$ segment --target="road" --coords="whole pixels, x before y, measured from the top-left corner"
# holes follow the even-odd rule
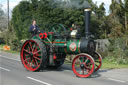
[[[57,69],[48,69],[38,72],[32,72],[26,71],[22,64],[21,64],[20,60],[20,56],[0,51],[0,85],[128,85],[128,69],[104,69],[100,70],[96,73],[95,73],[89,78],[79,78],[74,75],[72,71],[71,66],[67,65],[63,65],[61,68]]]

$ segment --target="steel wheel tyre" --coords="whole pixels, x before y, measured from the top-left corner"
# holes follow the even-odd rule
[[[97,52],[96,51],[94,55],[95,65],[95,72],[99,70],[101,68],[102,64],[102,59],[101,55]]]
[[[74,73],[75,74],[77,75],[75,76],[82,77],[88,77],[94,72],[94,68],[95,66],[93,58],[89,55],[84,53],[77,55],[73,60],[72,65],[72,69]]]
[[[45,66],[47,54],[46,49],[44,44],[38,40],[27,40],[23,45],[21,51],[21,61],[23,65],[27,70],[32,71],[38,71],[39,70]]]

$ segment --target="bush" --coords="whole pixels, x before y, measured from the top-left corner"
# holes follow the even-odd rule
[[[104,59],[108,59],[107,60],[116,64],[128,64],[128,42],[126,41],[128,41],[127,37],[124,37],[122,38],[110,39],[110,45],[108,47],[108,54],[106,58]]]

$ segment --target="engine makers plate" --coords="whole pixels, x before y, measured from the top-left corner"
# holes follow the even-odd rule
[[[71,51],[74,51],[72,52],[76,51],[76,43],[74,42],[72,42],[69,47]]]

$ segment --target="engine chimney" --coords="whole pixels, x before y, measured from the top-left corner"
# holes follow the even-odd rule
[[[86,8],[85,10],[84,8],[85,20],[85,35],[86,39],[88,39],[90,34],[90,19],[91,9],[90,8]]]

